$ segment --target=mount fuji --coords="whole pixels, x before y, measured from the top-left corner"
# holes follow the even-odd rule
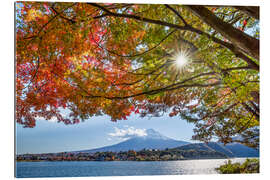
[[[77,151],[75,152],[83,152],[88,153],[103,152],[110,151],[115,152],[133,150],[138,151],[144,149],[156,149],[163,150],[167,148],[173,148],[188,144],[190,142],[175,140],[167,137],[152,129],[148,129],[146,130],[146,134],[147,135],[143,136],[134,137],[114,145],[108,146],[103,147],[94,149]]]
[[[87,150],[73,151],[76,153],[80,153],[80,152],[84,153],[107,152],[111,151],[116,152],[132,150],[139,151],[145,149],[156,149],[163,150],[167,149],[184,150],[188,151],[192,150],[199,151],[214,151],[222,153],[228,157],[259,157],[259,150],[254,149],[238,143],[230,143],[225,146],[221,143],[216,142],[202,143],[192,143],[184,141],[176,140],[167,137],[152,129],[147,129],[144,136],[137,136],[116,144],[99,148]]]

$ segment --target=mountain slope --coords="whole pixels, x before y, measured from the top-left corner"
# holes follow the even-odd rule
[[[145,136],[138,137],[132,138],[114,145],[108,146],[103,147],[94,149],[78,151],[79,152],[86,152],[90,153],[99,152],[103,152],[110,151],[115,152],[133,150],[138,151],[144,149],[158,149],[162,150],[168,148],[173,148],[184,145],[189,144],[189,142],[175,140],[167,137],[152,129],[147,129],[149,130],[146,130],[147,135]]]
[[[215,151],[223,153],[229,157],[234,157],[236,156],[232,151],[222,144],[220,143],[212,142],[210,142],[206,145],[209,147],[215,150]]]

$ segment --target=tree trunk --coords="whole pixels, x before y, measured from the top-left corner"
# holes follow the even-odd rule
[[[206,8],[202,6],[190,5],[189,4],[188,8],[199,17],[207,24],[210,26],[230,41],[241,51],[248,54],[249,55],[258,60],[259,60],[259,40],[250,36],[236,28],[231,25],[230,24],[223,21],[217,17],[210,11]]]
[[[259,7],[257,6],[232,6],[232,7],[237,9],[241,11],[254,18],[259,20]]]

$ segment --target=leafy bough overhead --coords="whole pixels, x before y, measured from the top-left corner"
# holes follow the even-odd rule
[[[170,116],[178,116],[196,125],[194,139],[208,141],[212,138],[216,138],[225,143],[236,141],[258,148],[259,109],[259,12],[257,7],[245,7],[170,5],[166,4],[155,5],[137,4],[115,4],[47,2],[18,2],[16,8],[16,121],[26,127],[34,127],[37,119],[43,118],[48,120],[54,118],[66,124],[78,123],[95,115],[108,114],[113,121],[125,119],[133,113],[143,116],[160,116],[167,112]]]

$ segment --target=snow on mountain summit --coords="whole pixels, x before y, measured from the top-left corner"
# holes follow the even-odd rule
[[[153,129],[148,129],[147,128],[146,133],[148,135],[141,137],[144,138],[159,139],[166,140],[171,139],[161,134]]]

